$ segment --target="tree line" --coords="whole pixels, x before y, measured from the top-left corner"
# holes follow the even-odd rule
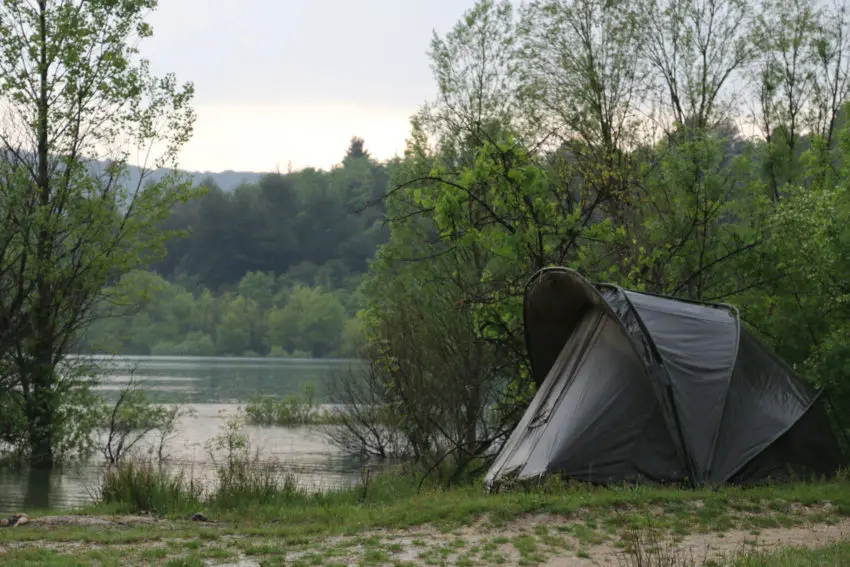
[[[209,289],[196,290],[168,281],[155,272],[137,271],[126,275],[119,284],[125,296],[134,297],[132,312],[99,318],[87,328],[77,346],[78,352],[139,355],[315,357],[355,357],[359,355],[362,334],[355,316],[357,298],[348,290],[314,283],[315,277],[296,279],[286,275],[278,277],[266,272],[249,272],[242,277],[233,290],[215,294]]]
[[[133,298],[128,309],[116,311],[109,300],[102,301],[103,318],[96,318],[75,346],[78,352],[146,355],[351,357],[358,355],[358,286],[378,246],[389,238],[382,198],[386,193],[392,164],[382,164],[371,158],[362,139],[354,137],[341,163],[329,171],[309,169],[296,172],[266,174],[255,184],[242,185],[232,192],[223,191],[209,178],[198,185],[199,197],[176,206],[162,226],[163,232],[173,236],[165,242],[167,254],[149,265],[149,272],[135,271],[111,287]]]
[[[233,289],[248,272],[263,272],[299,281],[307,285],[322,285],[327,288],[353,290],[379,245],[389,237],[381,197],[386,194],[392,164],[382,164],[371,158],[362,139],[355,137],[340,164],[327,172],[310,168],[302,171],[264,175],[256,184],[242,185],[232,192],[221,191],[212,179],[200,183],[204,195],[176,207],[162,228],[180,235],[167,241],[167,255],[152,264],[153,269],[171,281],[183,281],[195,288],[206,288],[215,292]]]

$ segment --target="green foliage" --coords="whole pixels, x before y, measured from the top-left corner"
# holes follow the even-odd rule
[[[384,209],[380,199],[387,192],[388,166],[374,161],[366,155],[346,157],[340,165],[326,172],[311,169],[283,174],[267,174],[255,184],[242,186],[230,193],[224,192],[209,180],[201,184],[208,189],[203,197],[177,207],[163,225],[167,230],[185,230],[187,235],[168,241],[168,255],[153,263],[153,268],[171,281],[188,280],[217,292],[234,291],[245,274],[252,272],[287,278],[291,283],[335,289],[353,290],[378,245],[386,240],[387,231],[383,223]],[[238,291],[266,308],[271,302],[266,294],[275,282],[261,279]]]
[[[201,498],[201,485],[180,474],[175,474],[161,468],[151,462],[128,460],[106,470],[101,480],[97,495],[99,504],[110,506],[117,506],[133,512],[145,512],[161,515],[171,513],[175,511],[196,508]]]
[[[130,272],[114,286],[124,297],[145,299],[133,299],[136,309],[119,317],[104,318],[95,322],[87,329],[79,346],[81,352],[197,356],[228,355],[326,357],[354,357],[362,340],[362,332],[351,311],[347,311],[340,297],[341,293],[291,282],[289,278],[258,272],[249,272],[239,281],[235,291],[216,295],[206,289],[193,293],[177,283],[170,283],[157,274],[149,272]]]
[[[65,2],[25,2],[6,0],[0,3],[0,85],[9,117],[0,131],[0,207],[5,235],[0,248],[0,280],[4,281],[3,317],[25,324],[6,337],[0,354],[7,363],[27,419],[26,451],[33,465],[47,467],[63,459],[69,447],[86,444],[88,419],[75,408],[92,406],[83,377],[59,368],[62,357],[70,351],[77,335],[96,315],[95,304],[109,302],[109,280],[161,256],[170,232],[161,229],[172,209],[195,194],[174,169],[179,151],[191,136],[195,116],[191,106],[194,90],[192,84],[180,85],[172,74],[157,78],[139,55],[138,43],[153,34],[145,19],[157,3],[153,0],[130,0],[117,4],[109,0],[95,0],[75,5]],[[143,174],[135,187],[127,182],[127,160],[138,149],[153,157],[144,167],[171,168],[171,173],[150,184]],[[91,162],[93,156],[110,156],[102,168]]]
[[[290,352],[297,351],[308,352],[319,357],[339,351],[345,319],[345,308],[336,296],[318,289],[296,286],[290,293],[286,305],[270,312],[268,316],[269,340],[274,346],[279,346]]]
[[[267,396],[261,397],[247,404],[244,410],[247,423],[254,425],[271,426],[303,426],[335,423],[337,421],[334,415],[317,407],[315,400],[315,386],[311,383],[307,383],[301,396],[289,396],[282,399]]]

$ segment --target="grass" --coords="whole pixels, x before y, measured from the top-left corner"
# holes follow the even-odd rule
[[[98,497],[101,503],[107,506],[114,505],[132,512],[149,512],[159,514],[172,510],[191,508],[197,505],[201,497],[202,487],[191,479],[182,474],[167,474],[150,462],[138,461],[128,461],[118,467],[107,470],[102,479]]]
[[[716,491],[630,486],[600,488],[553,482],[533,490],[485,496],[479,483],[447,490],[431,485],[418,492],[415,478],[400,474],[375,477],[366,491],[355,489],[319,494],[301,491],[263,472],[255,476],[232,473],[229,487],[220,492],[193,493],[191,484],[136,464],[115,472],[110,499],[80,512],[105,515],[147,510],[161,517],[150,525],[107,528],[75,526],[47,528],[34,525],[0,531],[0,559],[3,565],[102,565],[123,564],[192,565],[252,558],[262,565],[343,565],[353,558],[362,565],[426,564],[431,565],[539,565],[554,555],[592,558],[596,547],[605,544],[621,550],[626,567],[662,566],[675,567],[695,564],[678,555],[671,541],[688,534],[767,529],[811,522],[837,522],[850,512],[850,482],[844,481],[767,486],[749,489],[726,487]],[[769,555],[763,552],[735,555],[716,565],[850,565],[850,548],[840,545],[814,550],[789,550]],[[202,512],[217,523],[203,524],[186,520],[194,512]],[[543,514],[543,519],[518,529],[515,519]]]
[[[603,488],[554,483],[532,490],[487,496],[478,482],[448,490],[428,484],[418,491],[418,479],[401,473],[373,476],[367,487],[313,494],[297,488],[291,477],[278,475],[274,469],[236,458],[220,465],[217,489],[204,493],[184,477],[159,471],[155,466],[133,463],[125,465],[108,474],[103,484],[101,501],[87,512],[133,513],[145,511],[176,520],[200,511],[212,519],[258,525],[274,521],[287,525],[293,534],[310,533],[331,535],[371,528],[399,528],[435,523],[448,527],[468,525],[483,515],[496,527],[523,514],[550,514],[582,517],[584,521],[570,525],[571,534],[592,543],[605,526],[641,526],[646,523],[645,509],[657,508],[657,525],[664,530],[715,531],[743,525],[755,529],[796,524],[792,504],[813,505],[830,502],[830,515],[850,514],[850,482],[844,481],[766,486],[748,489],[729,487],[702,490],[625,486]]]
[[[729,565],[735,567],[809,567],[844,566],[850,564],[850,543],[840,543],[811,549],[801,548],[788,548],[773,552],[756,551],[745,554],[732,560]]]

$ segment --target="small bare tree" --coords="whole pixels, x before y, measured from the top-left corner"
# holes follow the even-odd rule
[[[109,465],[117,464],[126,456],[131,454],[148,435],[158,431],[157,443],[151,448],[156,452],[157,460],[161,464],[168,460],[165,451],[168,441],[174,436],[178,420],[184,413],[179,406],[169,407],[151,403],[146,393],[135,378],[135,372],[131,372],[127,385],[122,389],[116,402],[108,411],[105,427],[106,436],[101,448],[101,452]]]
[[[390,380],[385,367],[366,351],[363,357],[367,362],[365,369],[350,370],[340,374],[332,381],[330,391],[331,401],[340,405],[332,412],[334,425],[326,429],[326,434],[333,444],[344,450],[355,453],[363,457],[376,457],[381,459],[398,458],[411,456],[412,448],[403,433],[403,415],[398,411],[389,388]]]

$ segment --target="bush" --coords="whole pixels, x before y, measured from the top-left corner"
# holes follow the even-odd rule
[[[207,446],[215,475],[214,483],[205,487],[201,482],[181,472],[170,472],[148,460],[128,459],[106,469],[94,498],[100,504],[113,506],[127,513],[149,512],[157,515],[194,513],[207,506],[223,509],[233,509],[291,499],[299,494],[292,474],[280,474],[280,468],[276,463],[263,460],[243,433],[239,419],[233,419],[226,424],[223,432],[211,440]]]
[[[238,418],[229,421],[221,434],[210,441],[207,448],[214,466],[216,481],[215,490],[208,500],[215,505],[225,508],[238,508],[247,503],[267,502],[280,496],[294,494],[296,490],[294,476],[286,474],[280,477],[276,463],[262,460],[258,450],[252,450],[250,442],[241,430],[241,424]]]
[[[302,396],[289,396],[282,399],[269,396],[260,398],[248,404],[245,408],[246,420],[253,425],[279,426],[313,425],[335,423],[335,416],[320,410],[314,400],[315,385],[311,384],[306,384]]]
[[[176,344],[165,341],[156,343],[151,349],[151,354],[157,356],[213,356],[216,352],[215,346],[212,339],[209,335],[199,332],[189,332],[183,341]]]

